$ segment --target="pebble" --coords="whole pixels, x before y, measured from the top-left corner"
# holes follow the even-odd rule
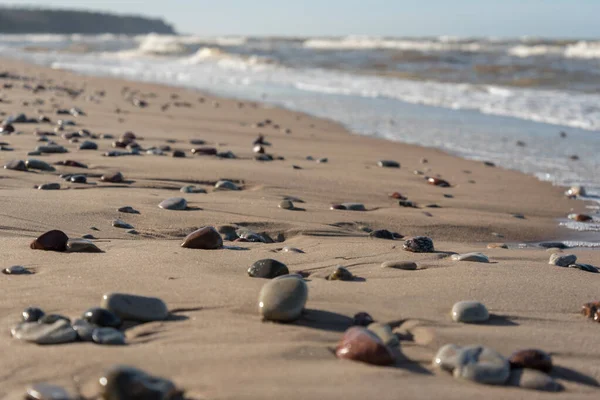
[[[407,200],[407,197],[403,196],[401,193],[397,192],[394,192],[390,194],[389,197],[396,199],[403,200]]]
[[[88,167],[87,165],[77,161],[71,160],[67,160],[63,161],[56,162],[55,165],[59,165],[71,167],[87,169]]]
[[[464,379],[471,380],[478,383],[487,384],[505,384],[510,375],[510,367],[508,361],[501,355],[491,348],[483,346],[469,346],[461,349],[456,358],[456,366],[454,369],[454,377]]]
[[[419,253],[423,253],[434,252],[434,245],[432,239],[428,237],[418,236],[413,238],[406,240],[403,245],[403,249],[407,251]]]
[[[599,272],[598,268],[589,264],[576,263],[568,266],[569,268],[573,268],[588,272],[597,273]]]
[[[217,153],[217,149],[215,148],[208,147],[205,147],[201,148],[195,148],[191,150],[192,154],[201,155],[199,156],[212,155],[216,155]]]
[[[100,253],[103,251],[97,247],[94,243],[88,240],[84,239],[70,239],[67,243],[67,252],[94,253]]]
[[[84,175],[74,175],[70,177],[70,181],[74,183],[79,183],[83,184],[87,183],[87,177]]]
[[[570,219],[579,222],[589,222],[593,220],[594,219],[590,216],[585,214],[569,214],[568,217]]]
[[[368,325],[367,329],[373,333],[387,346],[396,346],[400,344],[398,337],[393,333],[391,328],[389,325],[375,322]]]
[[[42,250],[64,252],[67,248],[67,243],[69,239],[67,235],[63,232],[59,230],[52,230],[43,234],[33,241],[29,246],[33,249],[37,249]]]
[[[600,308],[600,302],[596,301],[598,302],[594,302],[586,303],[582,306],[581,313],[588,318],[592,319],[594,318],[596,313]]]
[[[400,168],[400,164],[398,162],[391,160],[381,160],[376,164],[380,167],[385,168]]]
[[[12,266],[2,270],[3,275],[4,274],[11,275],[25,275],[32,274],[33,272],[22,266]]]
[[[557,253],[553,253],[550,257],[549,264],[554,265],[561,267],[568,267],[568,266],[576,263],[577,259],[576,255],[571,254],[565,255]]]
[[[584,187],[580,186],[573,186],[565,192],[566,197],[574,198],[578,196],[584,196],[586,195],[586,191]]]
[[[281,249],[282,252],[295,253],[304,253],[304,251],[300,249],[292,247],[286,246]]]
[[[169,314],[167,306],[161,299],[153,297],[147,297],[135,295],[119,293],[108,293],[103,296],[101,303],[101,307],[111,311],[123,320],[131,320],[141,322],[160,321],[166,319]]]
[[[298,319],[301,315],[306,303],[308,295],[308,287],[302,278],[296,275],[284,275],[267,282],[261,289],[258,300],[259,314],[266,320],[285,322],[292,321]]]
[[[289,274],[289,271],[286,265],[276,260],[272,259],[263,259],[256,262],[248,268],[247,272],[250,277],[272,279],[276,277]]]
[[[388,261],[381,264],[382,269],[383,268],[389,268],[405,270],[416,270],[418,265],[414,262],[410,261]]]
[[[47,314],[43,316],[38,320],[39,323],[48,324],[52,324],[60,320],[64,320],[70,323],[71,322],[69,318],[63,315],[59,314]]]
[[[339,358],[362,362],[375,365],[390,365],[394,363],[394,358],[391,352],[377,336],[363,327],[355,326],[347,329],[336,348],[336,356]]]
[[[74,329],[71,327],[70,322],[63,319],[61,319],[49,324],[34,322],[23,322],[14,327],[11,332],[13,337],[17,339],[38,344],[56,344],[72,342],[77,339],[77,335]]]
[[[68,400],[75,399],[63,388],[58,386],[45,383],[37,383],[28,387],[26,393],[26,400]]]
[[[38,186],[38,190],[60,190],[61,187],[59,183],[46,183]]]
[[[457,365],[457,358],[462,349],[461,347],[454,344],[446,344],[439,349],[434,358],[432,364],[436,367],[444,370],[449,372],[453,372]]]
[[[327,278],[327,280],[333,280],[350,281],[354,280],[354,277],[352,273],[347,269],[343,267],[340,266],[336,268],[334,272],[330,274]]]
[[[395,232],[391,232],[387,230],[383,229],[384,230],[376,230],[370,233],[369,236],[375,238],[390,240],[400,239],[404,237],[403,236]]]
[[[566,249],[569,247],[568,246],[561,242],[541,242],[543,243],[539,243],[538,245],[543,248],[551,248]]]
[[[185,152],[180,150],[176,150],[172,152],[172,157],[177,158],[185,158],[186,156]]]
[[[451,185],[446,181],[442,179],[433,177],[427,177],[427,182],[432,185],[440,187],[450,187]]]
[[[117,209],[118,212],[133,214],[139,214],[141,213],[137,210],[130,206],[124,206]]]
[[[22,321],[25,322],[36,322],[40,320],[45,314],[45,312],[39,308],[37,307],[29,307],[22,311]]]
[[[513,369],[507,382],[508,385],[533,390],[552,392],[562,391],[563,389],[562,385],[554,380],[552,377],[542,372],[532,369]]]
[[[29,159],[25,162],[27,169],[32,169],[44,171],[55,171],[55,168],[49,164],[43,161],[35,159]]]
[[[22,160],[13,160],[8,162],[8,163],[4,165],[4,168],[10,170],[23,171],[27,171],[26,163]]]
[[[133,229],[130,229],[125,232],[128,234],[137,235],[139,232],[137,230]]]
[[[185,193],[207,193],[205,189],[201,188],[202,187],[195,186],[189,185],[191,186],[185,186],[180,189],[180,192]]]
[[[320,158],[315,161],[318,163],[328,163],[328,158]]]
[[[488,249],[508,249],[508,245],[504,243],[489,243],[487,246]]]
[[[124,333],[114,328],[106,327],[101,327],[93,330],[92,337],[93,342],[98,344],[113,345],[125,345],[125,337]]]
[[[121,172],[116,172],[114,173],[106,174],[101,176],[100,180],[104,182],[119,183],[123,182],[124,178]]]
[[[95,142],[89,141],[86,140],[79,145],[79,150],[96,150],[98,149],[98,145]]]
[[[453,254],[451,257],[452,260],[457,261],[480,262],[478,263],[489,263],[489,258],[485,255],[481,253],[466,253],[464,254]]]
[[[282,200],[279,204],[279,208],[289,210],[291,210],[295,208],[293,202],[289,200]]]
[[[221,236],[214,227],[208,226],[199,229],[187,235],[180,247],[195,249],[218,249],[223,247],[223,240]]]
[[[88,342],[93,342],[93,335],[94,331],[97,327],[82,319],[76,319],[72,325],[73,328],[76,332],[78,337],[81,341]]]
[[[455,322],[474,323],[487,321],[489,318],[489,314],[487,308],[482,303],[474,301],[461,301],[454,304],[451,312],[452,318]]]
[[[42,153],[54,154],[59,153],[67,153],[68,151],[65,147],[58,145],[46,145],[42,146],[36,146],[35,151]]]
[[[118,228],[128,229],[132,229],[135,228],[131,225],[119,219],[117,219],[112,222],[112,226]]]
[[[215,185],[215,190],[240,190],[240,187],[234,183],[230,181],[226,180],[219,180]]]
[[[535,369],[547,373],[551,371],[553,366],[551,356],[542,350],[532,349],[518,351],[512,354],[509,360],[511,368],[516,369],[524,368]]]
[[[169,380],[149,375],[145,372],[133,367],[120,365],[109,368],[99,380],[100,392],[100,398],[107,400],[140,400],[144,399],[153,400],[177,400],[182,399],[182,392],[178,391],[175,385]]]
[[[375,322],[371,315],[365,312],[360,312],[356,314],[355,314],[353,318],[352,325],[355,326],[361,326],[366,327],[374,322]]]
[[[404,200],[400,200],[399,202],[399,206],[409,208],[418,208],[416,204],[417,203],[411,202],[413,201]]]
[[[89,309],[83,313],[82,318],[84,320],[91,324],[101,327],[105,327],[118,328],[121,324],[121,319],[114,313],[106,309],[98,307],[94,307]]]

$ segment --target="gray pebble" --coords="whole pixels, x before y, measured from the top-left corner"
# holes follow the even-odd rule
[[[474,301],[461,301],[456,303],[455,303],[452,309],[452,319],[456,322],[472,323],[477,322],[483,322],[489,320],[489,313],[486,307],[482,303]]]
[[[77,339],[77,335],[75,331],[71,326],[70,322],[63,319],[60,319],[51,324],[48,324],[36,322],[23,322],[13,328],[11,332],[14,338],[38,344],[56,344],[72,342]]]
[[[185,210],[187,207],[187,202],[184,198],[178,197],[172,197],[174,198],[169,198],[162,201],[159,205],[160,208],[170,210]]]
[[[284,275],[267,282],[262,288],[259,295],[258,303],[260,315],[266,320],[286,322],[295,320],[299,318],[303,310],[307,300],[308,294],[308,288],[303,279],[296,275]]]
[[[125,345],[125,335],[120,331],[114,328],[106,327],[102,327],[94,329],[92,336],[93,341],[98,344],[115,345]]]
[[[576,263],[577,259],[576,255],[570,254],[565,255],[557,253],[553,253],[550,257],[549,264],[554,265],[561,267],[568,267],[568,266]]]
[[[120,293],[108,293],[103,296],[101,303],[101,307],[105,308],[113,312],[123,320],[130,320],[142,322],[158,321],[166,319],[170,313],[166,305],[160,298],[142,296]]]

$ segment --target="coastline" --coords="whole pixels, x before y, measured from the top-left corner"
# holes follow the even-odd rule
[[[3,205],[0,240],[8,265],[34,266],[36,275],[6,278],[6,295],[0,302],[0,328],[8,330],[24,307],[37,303],[53,312],[75,316],[83,305],[95,306],[105,291],[125,291],[162,297],[172,309],[191,309],[179,321],[145,324],[127,333],[131,344],[119,350],[85,343],[42,347],[6,338],[0,343],[2,371],[28,371],[21,376],[0,375],[0,395],[11,398],[23,392],[24,384],[44,380],[71,386],[73,376],[82,382],[85,395],[93,394],[93,377],[111,363],[129,363],[172,378],[195,398],[262,398],[285,394],[290,398],[307,398],[307,393],[320,398],[363,398],[376,392],[380,398],[396,398],[399,389],[413,398],[484,396],[492,398],[531,398],[532,392],[512,388],[462,384],[429,366],[437,347],[449,341],[465,344],[481,341],[506,355],[523,346],[539,346],[554,354],[557,365],[590,379],[575,379],[564,371],[556,376],[568,390],[552,398],[593,398],[598,391],[589,381],[600,379],[594,360],[600,357],[591,340],[598,327],[575,314],[583,302],[595,300],[597,275],[547,265],[549,254],[543,249],[485,249],[490,242],[529,242],[560,239],[561,234],[555,218],[586,210],[583,202],[565,198],[563,189],[523,174],[452,156],[439,150],[355,135],[334,122],[252,102],[227,99],[162,85],[80,75],[2,59],[3,70],[86,90],[75,100],[48,90],[33,94],[16,81],[4,92],[3,112],[33,114],[40,108],[55,121],[52,104],[65,108],[80,107],[88,116],[74,117],[78,128],[117,136],[133,130],[144,147],[166,145],[186,151],[187,157],[180,160],[169,156],[101,157],[113,140],[98,140],[99,151],[76,151],[77,145],[56,137],[71,153],[37,157],[51,163],[69,158],[88,164],[90,176],[119,170],[132,182],[124,185],[63,184],[70,189],[46,192],[32,189],[35,184],[61,181],[55,174],[3,171],[2,188]],[[401,343],[406,359],[396,368],[379,368],[336,360],[327,349],[335,345],[344,329],[328,323],[328,318],[346,319],[359,311],[368,311],[381,321],[405,320],[398,328],[410,331],[414,339]],[[248,278],[244,270],[259,258],[279,258],[294,270],[311,270],[309,305],[311,317],[294,325],[261,324],[255,310],[255,300],[264,280]],[[286,239],[274,244],[240,243],[246,250],[182,251],[178,242],[194,226],[236,224]],[[433,254],[415,254],[401,251],[402,241],[371,240],[361,228],[386,229],[408,236],[430,235],[440,251],[487,253],[493,264],[456,263]],[[103,254],[54,254],[28,249],[29,241],[48,229],[60,229],[75,237],[88,233],[91,225],[101,229],[93,233]],[[484,302],[502,323],[456,327],[447,317],[453,302],[472,297]],[[2,136],[15,151],[1,152],[2,162],[22,158],[36,146],[33,128],[50,129],[49,125],[15,124],[24,134]],[[178,212],[161,210],[156,205],[165,198],[181,195],[179,188],[194,181],[210,193],[185,195],[192,210]],[[189,139],[199,138],[222,151],[231,150],[238,159],[220,159],[191,155]],[[339,263],[346,266],[366,282],[331,282],[321,278]],[[252,142],[261,132],[272,145],[265,150],[285,160],[253,161]],[[390,259],[413,260],[420,265],[417,271],[383,270],[379,264]],[[207,183],[226,178],[243,183],[244,191],[213,192]],[[331,211],[329,205],[339,202],[362,202],[369,212]],[[301,197],[303,211],[281,210],[276,206],[284,196]],[[109,225],[117,217],[133,223],[141,235],[133,236]],[[429,185],[414,169],[448,180],[453,187],[442,188]],[[422,208],[403,208],[387,196],[397,190]],[[137,108],[123,98],[123,88],[149,101],[147,108]],[[600,255],[589,249],[572,249],[585,262],[600,265]],[[119,214],[115,208],[129,204],[142,212],[138,217]],[[400,161],[400,170],[376,167],[382,158]],[[278,249],[288,245],[303,249],[306,254],[283,254]],[[107,93],[96,102],[83,100],[100,89]],[[270,118],[280,129],[252,125]],[[308,156],[328,158],[327,164],[306,160]],[[66,359],[69,363],[59,370],[50,367]],[[70,167],[57,167],[57,173],[74,172]],[[44,104],[34,105],[35,98],[44,99]],[[581,355],[581,344],[591,351]],[[173,102],[190,103],[176,108]]]

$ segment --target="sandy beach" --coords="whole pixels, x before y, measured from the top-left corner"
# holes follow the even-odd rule
[[[0,108],[4,117],[23,113],[28,117],[48,116],[53,123],[14,123],[16,132],[0,137],[12,151],[0,151],[1,163],[34,158],[54,165],[56,172],[1,170],[0,246],[3,253],[2,269],[19,264],[36,273],[28,275],[0,275],[3,290],[0,299],[0,398],[22,399],[28,384],[46,381],[93,398],[98,392],[98,377],[113,364],[127,364],[171,380],[191,399],[365,399],[466,399],[596,399],[600,392],[600,351],[596,342],[600,326],[579,313],[584,302],[598,301],[599,274],[547,264],[551,253],[539,246],[519,248],[518,244],[568,239],[569,231],[558,229],[557,218],[586,211],[586,203],[565,197],[564,189],[520,173],[455,157],[437,150],[353,135],[336,123],[256,103],[221,98],[180,88],[79,75],[4,59]],[[41,346],[12,338],[9,330],[20,321],[22,309],[31,306],[75,319],[112,291],[162,298],[172,313],[168,320],[137,325],[126,330],[126,346],[106,346],[83,342]],[[554,368],[550,374],[565,390],[553,393],[461,381],[431,365],[438,348],[448,343],[487,345],[507,357],[517,350],[538,348],[552,355]],[[258,293],[268,280],[248,277],[247,270],[257,260],[269,258],[285,263],[291,272],[307,271],[308,301],[303,317],[289,324],[263,322],[258,312]],[[368,312],[376,321],[389,325],[400,340],[394,366],[384,367],[337,359],[333,351],[357,312]],[[242,226],[274,239],[274,243],[230,242],[217,251],[181,248],[182,238],[202,226]],[[74,239],[90,233],[103,253],[67,253],[31,250],[30,241],[55,228]],[[454,302],[474,299],[486,305],[492,317],[485,323],[468,324],[453,322],[449,314]],[[166,154],[107,157],[114,141],[129,130],[143,149],[169,145]],[[427,236],[434,241],[436,253],[411,253],[403,250],[404,239],[390,240],[371,238],[368,232],[383,228],[406,237]],[[34,130],[52,132],[59,118],[76,122],[48,139],[68,148],[69,153],[28,156],[40,144]],[[578,262],[600,266],[600,253],[587,249],[564,249],[565,254],[576,254]],[[257,162],[252,143],[261,133],[270,145],[263,148],[276,159]],[[481,252],[489,257],[490,263],[452,261],[448,254]],[[159,209],[158,204],[170,197],[185,197],[188,208],[182,211]],[[325,280],[338,265],[348,268],[356,278],[353,282]],[[236,159],[193,154],[190,149],[202,147],[234,152]],[[115,138],[81,138],[74,144],[60,135],[83,130]],[[381,268],[386,261],[415,261],[418,270]],[[367,211],[332,210],[331,205],[347,202],[363,203]],[[237,191],[214,191],[214,184],[227,179],[243,188]],[[65,182],[59,174],[86,173],[87,184]],[[99,177],[119,171],[126,177],[123,183],[105,183]],[[439,176],[452,186],[440,187],[428,184],[424,176]],[[286,196],[297,198],[295,211],[277,207]],[[399,192],[418,207],[400,207],[392,192]],[[116,218],[133,225],[137,235],[111,225]],[[81,108],[85,116],[57,115],[57,109]],[[85,169],[53,164],[71,159],[89,166]],[[402,168],[379,168],[378,160],[396,160]],[[180,193],[185,185],[198,185],[208,193]],[[61,190],[36,190],[33,186],[60,182]],[[78,150],[84,139],[96,142],[99,150]],[[132,206],[139,214],[117,212],[123,206]],[[77,90],[78,96],[69,96],[56,86]],[[486,247],[498,242],[508,244],[509,249]],[[185,151],[185,158],[171,157],[173,150]],[[286,246],[302,249],[303,253],[281,251]],[[133,99],[147,101],[145,108],[133,105]],[[204,146],[189,143],[201,139]]]

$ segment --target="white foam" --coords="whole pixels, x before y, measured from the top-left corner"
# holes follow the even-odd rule
[[[347,50],[354,49],[358,50],[363,49],[389,49],[404,50],[427,51],[449,51],[453,50],[469,52],[487,51],[486,46],[480,42],[460,40],[456,38],[445,37],[441,40],[437,39],[424,40],[410,39],[388,39],[379,37],[363,36],[348,36],[343,38],[321,39],[308,39],[303,42],[303,47],[315,49],[343,49]]]

